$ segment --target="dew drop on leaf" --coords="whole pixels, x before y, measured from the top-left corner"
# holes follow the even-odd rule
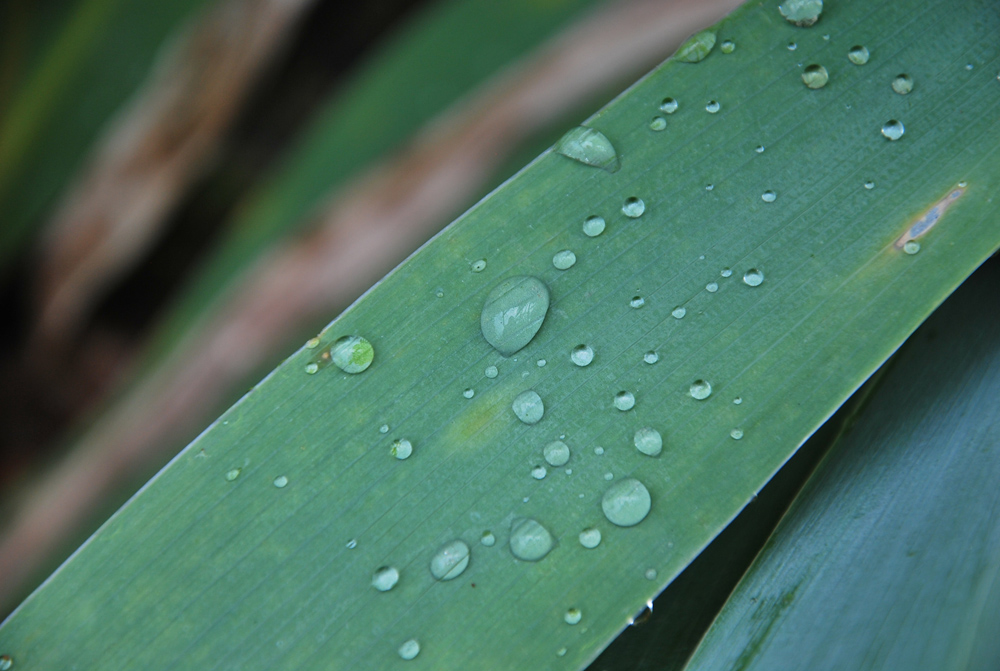
[[[553,257],[552,262],[554,267],[559,270],[566,270],[572,267],[576,263],[577,259],[575,253],[570,250],[563,250],[556,253]]]
[[[581,621],[582,617],[582,612],[577,608],[568,608],[564,615],[564,621],[568,624],[573,625],[577,624]]]
[[[519,420],[526,424],[534,424],[541,420],[544,414],[544,405],[542,400],[538,394],[532,390],[528,390],[519,394],[512,403],[512,409]]]
[[[809,64],[803,71],[801,77],[804,84],[811,89],[819,89],[824,87],[829,81],[829,74],[824,66],[817,64]]]
[[[682,307],[683,306],[679,306],[674,308],[671,314],[675,319],[682,319],[686,314],[686,308]]]
[[[550,466],[557,467],[565,465],[570,460],[570,450],[567,444],[559,440],[548,443],[543,449],[543,455],[545,460]]]
[[[541,480],[545,478],[547,474],[547,470],[544,466],[538,465],[533,468],[531,472],[532,477],[537,480]]]
[[[374,588],[379,591],[384,592],[391,590],[397,583],[399,579],[399,572],[395,567],[387,566],[382,566],[376,570],[373,575],[371,583]]]
[[[764,276],[763,272],[755,268],[751,268],[744,274],[743,279],[745,284],[751,287],[756,287],[761,285],[764,280]]]
[[[761,196],[762,200],[767,203],[771,203],[776,200],[776,196],[775,192],[771,190],[766,190]]]
[[[516,558],[526,561],[539,561],[550,552],[554,545],[554,540],[550,532],[540,523],[536,520],[531,518],[518,518],[512,524],[509,545],[511,552]]]
[[[475,273],[479,273],[486,269],[487,265],[486,259],[478,259],[471,264],[470,269]]]
[[[891,119],[884,124],[881,129],[882,135],[891,141],[899,140],[903,135],[905,131],[904,125],[897,120]]]
[[[420,653],[420,643],[415,639],[409,639],[398,647],[398,653],[401,658],[405,660],[412,660]]]
[[[498,375],[498,368],[492,365],[487,367],[484,371],[485,377],[492,379],[496,378]]]
[[[659,360],[659,356],[657,352],[653,350],[650,350],[645,353],[643,357],[644,362],[648,364],[656,364]]]
[[[233,468],[226,473],[225,478],[226,480],[231,482],[237,479],[241,473],[241,468]]]
[[[632,409],[635,404],[635,397],[630,391],[619,391],[614,398],[614,406],[620,411],[627,411]]]
[[[282,488],[286,487],[288,483],[288,478],[283,475],[276,477],[273,481],[273,485],[277,488]]]
[[[659,109],[663,112],[667,114],[673,114],[677,110],[679,105],[677,101],[671,97],[667,97],[662,100],[660,104]]]
[[[494,546],[496,542],[496,538],[494,534],[490,531],[484,531],[480,539],[481,544],[486,547],[490,547]]]
[[[602,539],[602,535],[599,529],[593,528],[587,528],[580,533],[578,537],[580,544],[587,549],[594,549],[599,545]]]
[[[645,427],[636,431],[634,435],[634,446],[643,454],[654,457],[658,456],[662,451],[663,442],[661,434],[657,430],[650,427]]]
[[[721,107],[720,103],[714,100],[712,100],[707,103],[705,108],[708,113],[714,114],[718,112]]]
[[[818,21],[823,10],[823,0],[784,0],[778,8],[782,16],[789,22],[800,27],[808,27],[813,25]]]
[[[405,460],[411,456],[413,449],[412,444],[409,440],[403,439],[398,439],[393,442],[391,453],[397,460]]]
[[[730,432],[731,439],[738,440],[742,439],[744,434],[742,429],[738,428],[733,428]]]
[[[584,234],[590,237],[595,237],[600,235],[604,232],[606,225],[604,218],[597,215],[592,215],[585,220],[582,227]]]
[[[677,60],[688,63],[697,63],[705,59],[714,47],[716,40],[716,32],[709,30],[704,30],[697,33],[691,37],[679,48],[674,57]]]
[[[593,361],[594,355],[593,349],[589,345],[581,344],[573,348],[570,357],[572,362],[576,365],[582,367],[589,365]]]
[[[516,276],[500,282],[488,295],[481,314],[481,330],[488,343],[505,356],[510,356],[524,347],[534,338],[544,321],[549,305],[549,292],[545,284],[535,277],[527,276]]]
[[[433,556],[430,563],[430,571],[437,580],[447,581],[458,577],[466,570],[470,559],[470,550],[467,544],[460,540],[453,540],[442,546]]]
[[[644,202],[638,197],[633,196],[626,198],[622,207],[622,211],[628,218],[637,218],[643,215],[645,208]]]
[[[868,49],[862,45],[855,45],[850,48],[847,55],[850,62],[856,65],[865,65],[869,60],[870,54]]]
[[[730,54],[734,52],[736,45],[733,40],[724,40],[720,46],[720,50],[725,54]]]
[[[355,374],[362,372],[370,366],[374,357],[374,349],[370,342],[361,336],[353,335],[341,337],[330,346],[330,358],[335,365],[346,373]]]
[[[602,509],[608,520],[617,526],[628,527],[639,524],[648,514],[651,508],[651,497],[646,487],[638,480],[634,478],[624,478],[611,485],[606,491],[602,498]]]
[[[912,77],[909,75],[904,73],[896,76],[893,80],[891,85],[893,90],[898,94],[905,95],[912,91],[914,84]]]
[[[914,240],[910,240],[905,243],[903,247],[904,252],[909,255],[915,255],[920,251],[921,247],[920,243]]]
[[[572,159],[588,165],[604,169],[612,173],[616,172],[620,167],[620,163],[614,147],[608,138],[603,134],[595,129],[579,126],[567,132],[556,144],[554,150],[558,153]]]
[[[711,395],[712,391],[711,385],[707,380],[698,379],[689,386],[689,393],[691,397],[697,400],[705,400]]]
[[[659,116],[654,116],[651,120],[649,124],[649,128],[654,131],[658,132],[664,130],[667,125],[666,121],[663,117]]]

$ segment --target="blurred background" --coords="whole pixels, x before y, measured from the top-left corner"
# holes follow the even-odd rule
[[[739,0],[382,0],[358,3],[314,0],[0,0],[0,558],[0,620],[164,464],[259,379],[437,231],[675,50],[685,37],[734,10]]]

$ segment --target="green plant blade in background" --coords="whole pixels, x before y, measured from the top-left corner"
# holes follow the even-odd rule
[[[706,636],[688,669],[882,669],[995,669],[1000,655],[1000,518],[1000,410],[995,401],[1000,392],[1000,320],[991,308],[1000,280],[1000,266],[993,262],[974,276],[916,333],[892,365],[874,399],[817,470]]]
[[[326,329],[319,346],[292,356],[181,454],[0,627],[0,649],[30,668],[312,668],[323,665],[381,668],[403,664],[398,650],[410,638],[420,642],[411,668],[577,668],[589,660],[732,519],[791,454],[1000,242],[993,205],[1000,169],[991,158],[1000,140],[991,112],[998,102],[997,15],[987,2],[925,4],[914,1],[874,7],[857,1],[837,4],[811,29],[795,29],[770,6],[745,6],[719,26],[719,38],[737,44],[730,54],[717,49],[697,64],[667,62],[588,122],[616,146],[622,168],[611,174],[549,152],[434,239]],[[500,280],[525,273],[540,278],[552,295],[548,316],[530,345],[508,359],[495,352],[479,333],[480,308]],[[642,480],[653,499],[650,514],[634,527],[615,527],[601,513],[604,491],[626,476]],[[375,347],[374,364],[355,376],[329,365],[311,376],[304,371],[322,349],[350,333],[364,335]],[[524,517],[538,520],[555,538],[554,548],[536,563],[514,559],[507,542]],[[471,548],[470,564],[454,580],[436,581],[429,566],[437,550],[459,538]],[[546,403],[542,420],[526,426],[511,411],[512,400],[527,389]],[[571,461],[535,479],[544,446],[557,438],[571,446]],[[647,425],[662,432],[665,450],[654,459],[633,448],[633,434]],[[895,245],[937,203],[939,215],[911,255]],[[819,91],[803,87],[799,63],[826,63],[831,82]],[[397,568],[400,582],[387,593],[374,589],[371,578],[382,565]],[[665,95],[681,102],[661,132],[649,127]],[[889,88],[894,75],[906,71],[918,84],[906,98]],[[906,136],[891,143],[878,130],[892,117],[905,122]],[[865,43],[873,58],[861,68],[846,60],[847,49]],[[607,230],[593,239],[580,229],[592,214],[606,218]],[[586,550],[576,538],[588,526],[602,531],[602,544]],[[596,357],[586,368],[570,362],[578,344],[591,345]],[[621,212],[628,197],[644,199],[644,213],[634,220]],[[560,271],[552,258],[566,248],[575,251],[576,265]],[[405,461],[393,457],[393,440],[409,440],[414,452]],[[634,393],[636,406],[623,412],[612,403],[619,391]],[[487,530],[497,543],[480,544]]]

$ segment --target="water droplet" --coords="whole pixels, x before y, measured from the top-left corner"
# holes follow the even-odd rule
[[[525,276],[516,276],[500,282],[488,295],[481,314],[481,330],[488,343],[505,356],[510,356],[524,347],[530,342],[541,327],[549,306],[549,292],[545,284],[535,277]]]
[[[749,286],[754,287],[760,286],[764,280],[764,276],[763,272],[755,268],[751,268],[744,274],[743,279],[744,283]]]
[[[633,526],[641,522],[648,514],[651,508],[651,499],[647,488],[638,480],[634,478],[624,478],[611,485],[602,497],[602,510],[609,521],[618,526],[625,527]]]
[[[412,444],[409,440],[403,439],[398,439],[393,442],[391,450],[391,454],[396,458],[400,460],[404,460],[411,456],[413,449]]]
[[[443,289],[439,287],[435,291],[435,296],[439,298],[443,298],[445,294]]]
[[[911,76],[907,74],[899,74],[894,79],[891,85],[893,90],[898,94],[905,95],[912,91],[913,87],[913,80]]]
[[[708,113],[714,114],[718,112],[721,107],[720,103],[714,100],[712,100],[707,103],[705,108]]]
[[[519,518],[512,523],[509,545],[511,552],[516,558],[526,561],[537,561],[543,558],[550,552],[554,545],[554,540],[551,534],[541,523],[531,518]]]
[[[572,267],[576,263],[577,259],[575,253],[570,250],[563,250],[556,253],[553,257],[552,262],[554,267],[560,270],[566,270]]]
[[[662,451],[663,443],[661,434],[656,430],[650,427],[645,427],[636,431],[634,435],[634,445],[640,452],[648,456],[657,457]]]
[[[541,420],[544,414],[544,405],[539,395],[532,390],[527,390],[519,394],[512,403],[512,408],[518,419],[527,424],[534,424]]]
[[[711,282],[706,285],[706,290],[710,293],[714,293],[718,291],[718,284],[715,282]]]
[[[620,163],[614,147],[608,138],[603,134],[595,129],[579,126],[570,130],[556,143],[554,150],[558,153],[587,165],[604,169],[612,173],[616,172],[620,167]]]
[[[726,267],[727,268],[723,268],[720,272],[720,275],[725,278],[729,278],[732,274],[732,270],[730,268]]]
[[[339,338],[330,348],[330,356],[333,363],[346,373],[355,374],[362,372],[370,366],[374,357],[374,350],[370,342],[361,336],[352,335]]]
[[[13,660],[11,656],[5,654],[0,656],[0,671],[7,671],[12,668],[13,664]]]
[[[545,459],[548,464],[554,467],[559,467],[564,465],[569,461],[570,455],[570,449],[563,441],[553,441],[546,445],[543,450],[543,454]]]
[[[478,273],[483,271],[487,267],[487,263],[486,259],[478,259],[472,263],[470,267],[473,272]]]
[[[470,399],[474,397],[475,393],[474,389],[472,388],[468,388],[463,391],[463,397],[467,399]]]
[[[969,71],[973,70],[974,68],[973,64],[969,63],[965,65],[965,69]]]
[[[959,181],[957,185],[960,188],[966,188],[968,184],[967,185],[967,181],[962,180],[964,181]]]
[[[538,465],[533,468],[531,472],[532,477],[537,480],[541,480],[545,478],[547,474],[547,470],[544,466]]]
[[[470,559],[470,550],[467,544],[457,539],[444,544],[433,556],[430,563],[430,571],[437,580],[447,581],[458,577],[466,570]]]
[[[848,58],[850,62],[856,65],[865,65],[869,60],[870,54],[868,49],[862,45],[855,45],[850,48],[848,52]]]
[[[651,119],[649,125],[650,129],[654,131],[661,131],[665,129],[667,124],[665,119],[660,116],[656,116]]]
[[[563,647],[556,651],[557,656],[562,657],[566,655],[567,653],[567,648]]]
[[[818,89],[823,87],[829,82],[829,74],[824,66],[816,64],[809,64],[803,71],[801,77],[804,84],[811,89]]]
[[[793,42],[789,42],[787,46],[788,50],[791,51],[795,51],[797,48],[797,43]]]
[[[544,359],[538,359],[536,362],[536,366],[539,367],[543,367],[547,365],[547,361],[543,358]]]
[[[828,34],[824,34],[822,37],[823,40],[828,41],[830,40],[830,35]]]
[[[735,50],[736,46],[735,42],[731,40],[726,40],[721,43],[720,48],[723,54],[731,54]]]
[[[226,473],[225,478],[226,480],[231,482],[237,479],[241,473],[241,468],[233,468]]]
[[[697,400],[703,400],[708,398],[712,392],[711,384],[707,380],[698,379],[690,385],[689,392],[692,397]]]
[[[480,540],[482,545],[488,547],[494,546],[496,542],[496,538],[494,534],[490,531],[484,531],[482,535]]]
[[[706,191],[710,191],[714,190],[714,184],[707,184],[705,188]]]
[[[637,218],[643,215],[645,208],[644,202],[638,197],[633,196],[626,198],[622,207],[622,211],[628,218]]]
[[[398,653],[401,658],[405,660],[412,660],[419,654],[420,650],[419,642],[415,639],[409,639],[398,648]]]
[[[273,485],[277,488],[282,488],[286,487],[288,483],[288,478],[283,475],[276,477],[273,481]]]
[[[564,621],[568,624],[573,625],[577,624],[581,621],[582,617],[582,612],[577,608],[568,608],[564,615]]]
[[[898,140],[902,137],[905,131],[904,125],[897,120],[891,119],[884,124],[881,129],[881,132],[883,136],[892,141]]]
[[[741,440],[744,434],[741,428],[735,428],[730,431],[730,435],[732,439],[737,440]]]
[[[875,186],[875,182],[871,180],[865,182],[864,187],[865,189],[870,190],[874,188]]]
[[[765,147],[762,145],[758,145],[755,149],[756,153],[762,153],[765,151]]]
[[[653,350],[650,350],[645,353],[643,357],[644,362],[648,364],[654,364],[658,362],[659,356],[657,352]]]
[[[582,344],[575,347],[571,352],[571,361],[576,365],[581,367],[589,365],[593,361],[594,355],[594,350],[588,345]]]
[[[647,580],[655,580],[657,576],[657,572],[655,568],[650,568],[646,570],[644,575]]]
[[[614,479],[613,473],[609,472],[605,473],[604,478],[606,481],[610,481]]]
[[[619,391],[614,398],[614,406],[620,411],[627,411],[632,409],[635,404],[635,397],[630,391]]]
[[[384,424],[379,427],[379,432],[383,434],[384,434],[388,433],[389,429],[390,428],[388,424]]]
[[[738,405],[742,404],[743,400],[741,397],[738,396],[733,399],[733,404]]]
[[[584,548],[593,549],[599,545],[602,539],[602,535],[599,529],[593,528],[587,528],[580,533],[578,537],[580,543]]]
[[[492,365],[487,367],[484,371],[484,375],[488,378],[493,379],[498,376],[498,368]]]
[[[823,9],[823,0],[785,0],[779,7],[780,14],[789,22],[801,27],[809,27],[816,23],[819,19]]]
[[[643,307],[645,303],[645,301],[641,296],[637,295],[630,300],[630,308],[637,309]]]
[[[671,314],[675,319],[682,319],[686,314],[686,308],[682,307],[683,306],[679,306],[674,308]]]
[[[305,347],[308,349],[315,349],[320,343],[320,337],[312,337],[306,342]]]
[[[395,567],[387,566],[382,566],[376,570],[373,575],[371,583],[373,587],[379,591],[384,592],[391,590],[397,583],[399,579],[399,572]]]
[[[767,203],[773,203],[776,199],[776,195],[774,191],[768,190],[761,195],[762,200]]]
[[[674,56],[674,58],[682,62],[691,63],[697,63],[704,59],[712,50],[716,42],[716,33],[710,30],[703,30],[690,37],[678,50]]]
[[[668,97],[662,100],[659,107],[661,111],[667,114],[673,114],[678,108],[678,103],[674,98]]]
[[[606,227],[606,223],[603,217],[596,215],[591,215],[583,222],[583,232],[589,237],[595,237],[601,235],[604,231]]]
[[[594,454],[599,456],[604,454],[605,451],[603,447],[599,446],[598,446],[594,448]]]
[[[357,541],[356,539],[352,539],[347,542],[345,547],[348,549],[355,549],[357,546]]]
[[[903,249],[906,254],[913,255],[917,254],[920,251],[921,247],[920,243],[914,240],[910,240],[904,244]]]
[[[311,375],[316,373],[319,369],[318,363],[312,362],[307,364],[304,369],[306,373]]]

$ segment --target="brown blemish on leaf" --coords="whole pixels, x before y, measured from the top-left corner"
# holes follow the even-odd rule
[[[963,195],[966,189],[966,184],[962,182],[954,188],[944,197],[935,203],[920,215],[894,243],[895,248],[902,249],[907,242],[917,239],[924,235],[939,222],[949,207]]]

